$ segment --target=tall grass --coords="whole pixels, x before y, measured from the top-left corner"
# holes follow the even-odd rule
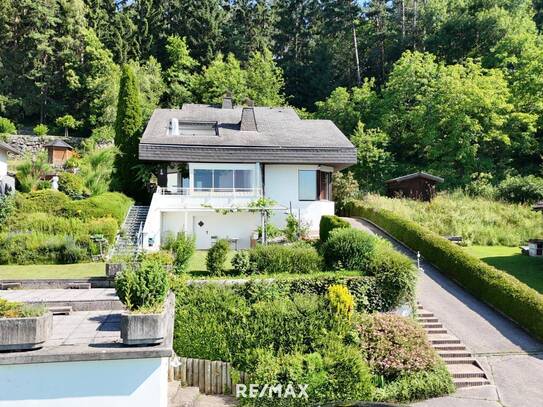
[[[415,221],[442,236],[461,236],[466,245],[487,245],[515,246],[525,243],[527,239],[543,237],[543,218],[541,214],[532,211],[530,206],[526,205],[505,203],[486,199],[470,197],[461,192],[439,194],[431,203],[405,199],[388,198],[373,194],[366,195],[363,200],[372,206],[390,210],[399,215]]]

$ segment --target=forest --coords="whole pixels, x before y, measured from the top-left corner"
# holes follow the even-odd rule
[[[533,0],[258,0],[3,0],[0,5],[0,121],[14,123],[18,129],[39,127],[39,132],[70,133],[78,136],[114,139],[121,74],[128,67],[136,78],[141,107],[141,128],[155,107],[179,107],[184,103],[216,103],[230,90],[239,104],[250,98],[258,105],[289,105],[299,110],[301,116],[333,120],[358,148],[359,163],[351,169],[363,189],[378,190],[384,179],[411,171],[424,170],[446,177],[446,186],[461,187],[475,183],[497,183],[514,176],[541,175],[543,148],[543,38],[540,32],[543,21],[543,0]]]

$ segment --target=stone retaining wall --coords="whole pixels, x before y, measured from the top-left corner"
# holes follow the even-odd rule
[[[77,149],[81,147],[85,138],[79,137],[49,136],[20,135],[12,135],[7,138],[8,143],[25,154],[35,155],[44,150],[44,145],[53,140],[62,140]],[[99,145],[99,147],[105,147],[111,145],[111,143],[104,143]]]

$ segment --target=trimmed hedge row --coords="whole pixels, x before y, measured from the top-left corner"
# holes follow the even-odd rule
[[[543,296],[533,289],[522,283],[512,276],[489,265],[465,252],[462,248],[456,245],[412,221],[403,218],[388,210],[372,208],[367,206],[360,202],[352,202],[349,208],[351,215],[365,218],[375,223],[414,250],[419,251],[424,258],[436,266],[445,274],[462,285],[466,290],[512,319],[539,339],[543,339]]]
[[[321,242],[323,243],[327,241],[331,231],[338,228],[349,228],[350,226],[349,222],[337,216],[333,215],[322,215],[319,226],[319,237]]]

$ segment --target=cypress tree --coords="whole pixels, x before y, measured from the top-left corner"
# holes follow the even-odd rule
[[[126,65],[123,67],[120,85],[115,126],[115,146],[119,149],[119,153],[116,158],[115,163],[115,171],[114,186],[119,190],[136,199],[143,197],[144,193],[143,185],[137,181],[135,174],[136,170],[135,167],[138,163],[138,148],[142,124],[142,111],[138,87],[135,74],[130,66]]]

